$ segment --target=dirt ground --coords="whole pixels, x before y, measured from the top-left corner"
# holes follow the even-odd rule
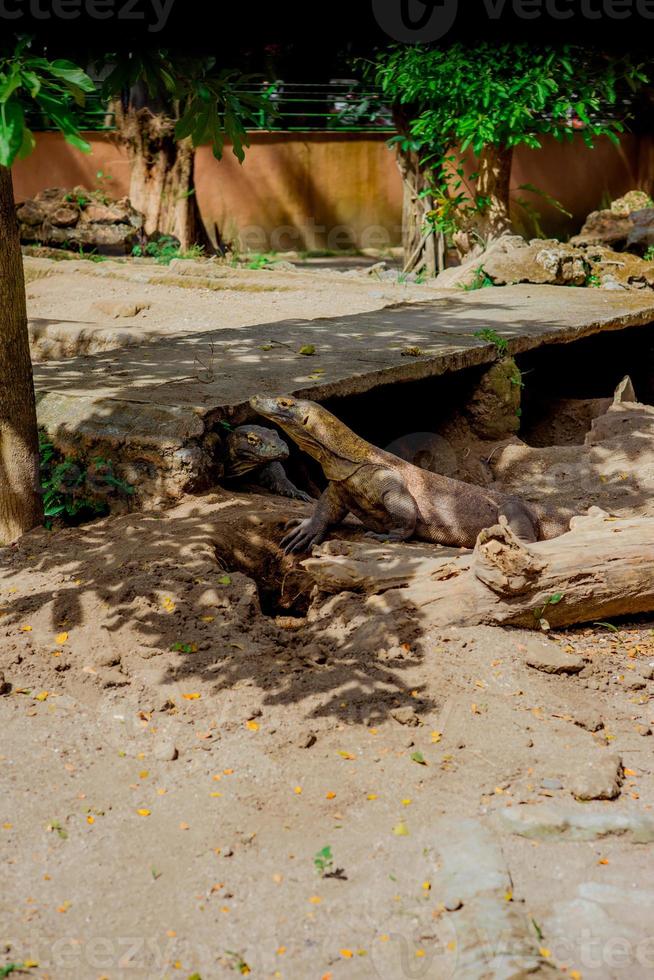
[[[97,262],[82,259],[62,261],[30,256],[25,258],[28,310],[32,340],[32,357],[37,361],[107,350],[195,331],[243,326],[294,318],[309,319],[377,310],[399,302],[423,301],[430,296],[430,286],[403,280],[391,271],[383,275],[353,262],[352,268],[304,266],[253,270],[216,262],[179,260],[166,267],[147,260],[128,263],[112,260]]]
[[[223,567],[215,529],[221,520],[257,527],[271,499],[220,493],[188,500],[167,513],[118,517],[56,534],[34,531],[4,555],[0,584],[3,615],[0,780],[4,881],[0,903],[4,962],[39,963],[28,971],[38,977],[220,977],[236,972],[296,978],[502,976],[497,945],[511,936],[519,966],[575,977],[651,976],[651,891],[644,887],[654,834],[650,691],[654,652],[652,622],[570,630],[551,636],[489,627],[397,635],[394,622],[372,622],[369,643],[311,621],[262,615],[253,579]],[[530,652],[555,646],[585,662],[575,676],[530,667]],[[614,800],[578,802],[572,794],[591,767],[604,769]],[[468,962],[470,935],[484,954],[484,973]],[[535,832],[505,823],[506,815],[542,821]],[[452,839],[464,819],[472,822],[463,848]],[[314,863],[324,847],[332,849],[322,876]],[[477,834],[482,834],[473,866],[464,866]],[[575,825],[590,818],[600,824],[589,834]],[[491,862],[494,885],[484,884],[484,865]]]
[[[307,513],[309,505],[223,490],[185,499],[172,510],[128,514],[57,532],[38,529],[0,553],[0,974],[66,979],[281,977],[290,980],[440,980],[506,977],[647,978],[654,972],[652,845],[654,841],[654,621],[600,623],[551,633],[484,627],[429,630],[386,613],[381,601],[376,616],[344,623],[312,589],[302,568],[276,551],[285,517]],[[243,323],[291,315],[289,302],[301,317],[336,312],[355,300],[330,284],[307,300],[280,294],[274,312],[256,296],[220,296],[221,317]],[[70,271],[30,283],[31,316],[82,321],[91,302],[88,285]],[[612,452],[589,448],[588,485],[618,497],[625,480],[611,477]],[[532,467],[534,484],[547,478],[539,457],[506,457],[507,480]],[[366,281],[356,303],[383,302]],[[638,488],[638,513],[648,513],[646,480]],[[210,315],[217,293],[203,314],[200,296],[186,316]],[[251,564],[248,542],[259,556],[259,570]]]

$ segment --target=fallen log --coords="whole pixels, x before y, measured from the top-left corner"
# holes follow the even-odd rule
[[[583,622],[654,611],[654,518],[614,518],[593,507],[586,516],[573,518],[570,532],[555,539],[528,544],[518,539],[504,522],[480,533],[474,551],[464,554],[409,544],[374,545],[364,541],[332,541],[314,550],[314,556],[301,562],[323,595],[347,591],[361,594],[363,605],[370,614],[410,612],[423,627],[498,624],[532,627],[563,626]]]

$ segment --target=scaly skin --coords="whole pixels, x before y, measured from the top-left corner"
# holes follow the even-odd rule
[[[414,538],[449,546],[473,548],[480,530],[495,525],[503,515],[515,533],[524,540],[533,541],[565,533],[567,521],[549,516],[518,498],[450,479],[420,468],[366,442],[319,404],[286,396],[274,397],[255,396],[249,402],[254,410],[280,427],[306,452],[319,462],[329,483],[309,519],[288,523],[294,527],[281,542],[287,552],[305,551],[324,540],[330,527],[339,522],[350,512],[357,516],[374,537],[387,542]]]
[[[313,498],[296,487],[288,478],[280,461],[288,459],[289,453],[288,447],[274,430],[254,425],[244,425],[236,428],[225,438],[225,479],[242,479],[246,474],[252,476],[257,483],[275,494],[311,503]]]

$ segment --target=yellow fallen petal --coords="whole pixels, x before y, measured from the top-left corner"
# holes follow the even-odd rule
[[[201,698],[201,694],[197,692],[192,692],[190,693],[186,693],[182,694],[182,697],[187,700],[196,700]]]
[[[211,615],[201,616],[201,621],[206,623],[210,623],[214,621],[216,617]]]
[[[256,721],[250,720],[245,723],[245,727],[249,730],[255,732],[259,730],[259,725]]]
[[[297,795],[301,795],[302,793],[302,787],[300,786],[296,786],[294,789],[294,793]]]
[[[373,793],[369,793],[368,795],[367,793],[367,799],[371,801],[378,799],[378,794]]]
[[[214,798],[218,798],[222,797],[222,793],[217,791],[215,791],[210,793],[210,797]]]
[[[347,760],[353,760],[357,757],[351,753],[350,752],[341,750],[338,753],[341,757]]]
[[[332,791],[328,791],[326,794],[326,799],[331,800],[335,798],[336,798],[336,793]]]
[[[151,811],[150,810],[145,808],[142,808],[137,810],[137,814],[145,817],[150,815]]]
[[[393,827],[393,834],[397,836],[407,836],[409,833],[408,828],[405,822],[401,821]]]
[[[309,898],[309,902],[312,904],[319,904],[322,902],[322,898],[320,896],[314,895]]]
[[[58,634],[55,638],[55,642],[61,645],[65,644],[68,639],[68,632],[65,631]]]
[[[89,814],[86,818],[88,824],[94,824],[95,820],[95,818],[93,815]]]
[[[432,743],[439,743],[442,737],[442,732],[438,731],[432,731],[431,734],[431,739]]]
[[[349,949],[343,948],[345,949],[340,949],[339,952],[342,957],[347,959],[352,958],[353,954],[353,952]]]
[[[20,628],[21,631],[27,632],[31,632],[33,628],[32,627],[31,625],[22,625]]]
[[[542,947],[539,947],[539,953],[542,957],[547,958],[551,957],[551,952],[548,948],[544,947],[540,946]]]
[[[49,696],[50,692],[46,691],[41,692],[35,696],[35,700],[42,702],[46,700]]]
[[[139,778],[144,779],[148,778],[150,772],[146,770],[142,770],[144,771],[139,772]]]

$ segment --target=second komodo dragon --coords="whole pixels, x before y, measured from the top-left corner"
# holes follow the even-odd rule
[[[420,468],[366,442],[319,404],[287,396],[271,397],[255,396],[249,401],[253,409],[282,428],[302,449],[319,462],[329,482],[310,518],[288,522],[293,528],[281,542],[287,552],[305,551],[324,540],[328,529],[351,512],[380,540],[401,541],[412,537],[449,546],[472,548],[481,530],[495,525],[503,515],[516,535],[527,542],[554,537],[568,530],[568,519],[561,519],[515,497],[451,479]]]

